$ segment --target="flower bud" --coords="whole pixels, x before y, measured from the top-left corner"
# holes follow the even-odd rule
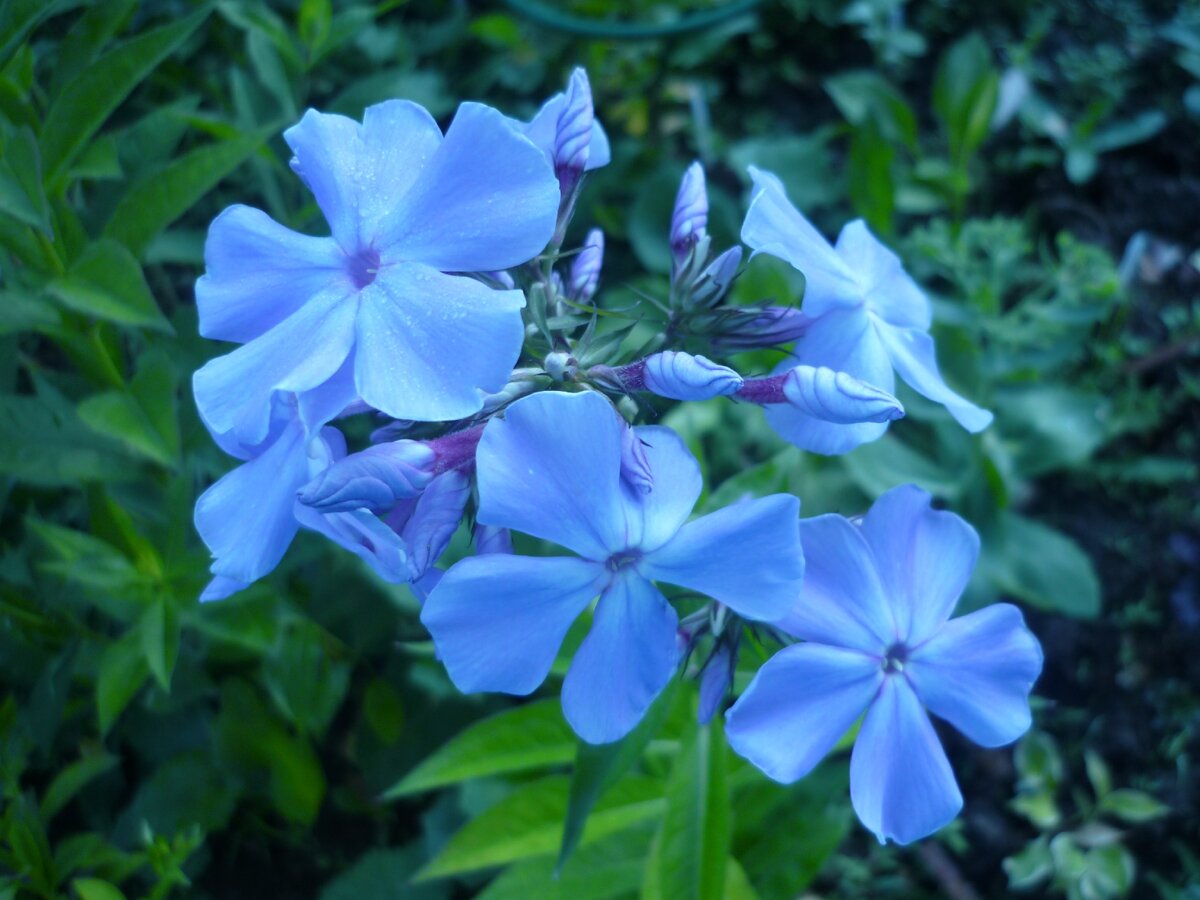
[[[904,408],[892,394],[842,372],[837,372],[825,367],[798,366],[790,371],[784,383],[784,394],[791,405],[818,418],[837,424],[848,424],[866,422],[888,422],[904,417]]]
[[[432,479],[416,501],[404,514],[390,516],[387,523],[399,533],[408,549],[415,577],[420,577],[435,563],[447,546],[458,526],[471,491],[471,479],[460,471],[450,470]]]
[[[734,654],[733,648],[728,640],[721,640],[706,663],[700,677],[698,721],[701,726],[707,724],[718,710],[732,685]]]
[[[645,389],[660,396],[678,400],[702,400],[735,393],[743,387],[743,377],[733,370],[713,362],[705,357],[674,351],[666,351],[649,356],[644,362],[643,380]]]
[[[704,171],[699,162],[694,162],[684,174],[676,199],[671,224],[670,240],[676,267],[682,266],[694,246],[706,233],[708,206]]]
[[[723,300],[730,288],[741,262],[743,253],[741,246],[735,246],[723,252],[707,266],[696,280],[691,292],[689,304],[692,308],[711,308]]]
[[[570,272],[568,293],[573,300],[585,303],[591,300],[596,291],[604,254],[604,233],[599,229],[593,229],[588,232],[582,248],[573,261]]]
[[[578,362],[570,353],[563,351],[554,351],[547,355],[544,362],[544,371],[557,382],[574,381],[578,371]]]
[[[358,509],[382,510],[390,508],[399,501],[417,496],[433,479],[436,455],[433,449],[424,443],[410,440],[402,440],[373,446],[335,462],[298,492],[298,499],[306,505],[325,513],[342,512]]]
[[[586,70],[577,67],[571,74],[565,96],[565,102],[558,117],[553,154],[555,172],[559,179],[561,192],[565,195],[573,188],[585,170],[588,162],[594,115],[592,96]]]
[[[787,344],[803,336],[813,320],[794,307],[768,306],[759,310],[735,310],[721,322],[720,330],[714,337],[714,344],[726,352],[734,352]]]

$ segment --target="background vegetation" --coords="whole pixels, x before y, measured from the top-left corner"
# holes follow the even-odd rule
[[[3,0],[0,20],[0,897],[484,897],[943,896],[1200,897],[1200,487],[1200,380],[1196,211],[1200,202],[1200,7],[1148,0],[971,3],[807,0],[676,4],[646,0],[575,0],[566,4],[440,2]],[[576,749],[550,687],[530,702],[457,695],[433,657],[408,590],[385,585],[326,542],[302,537],[274,576],[227,602],[198,606],[208,558],[190,523],[195,495],[230,466],[199,425],[189,393],[190,373],[225,347],[198,339],[192,295],[208,221],[229,202],[251,202],[301,230],[322,227],[314,204],[289,169],[280,131],[309,106],[359,117],[365,105],[394,96],[416,99],[444,122],[460,99],[481,99],[516,115],[531,114],[577,64],[587,66],[615,159],[590,182],[577,223],[602,225],[609,241],[601,302],[621,308],[638,292],[663,295],[669,263],[665,234],[678,177],[694,157],[708,166],[716,245],[733,243],[746,199],[748,161],[779,172],[793,199],[829,232],[859,214],[896,247],[935,297],[941,362],[954,384],[998,414],[994,428],[974,438],[912,393],[902,396],[911,416],[882,440],[835,460],[806,456],[777,440],[754,412],[722,401],[662,412],[703,459],[715,506],[741,495],[788,488],[803,498],[805,513],[858,511],[893,484],[916,481],[980,528],[986,552],[965,604],[1017,600],[1047,651],[1032,731],[1014,750],[983,751],[942,729],[968,803],[960,820],[917,848],[881,847],[851,821],[844,753],[792,788],[779,788],[724,750],[718,730],[696,731],[694,682],[682,679],[632,740],[607,753]],[[803,284],[782,266],[760,257],[737,283],[740,300],[794,302]],[[577,828],[595,802],[576,853],[552,881],[564,816]],[[744,371],[764,370],[777,359],[747,355]]]

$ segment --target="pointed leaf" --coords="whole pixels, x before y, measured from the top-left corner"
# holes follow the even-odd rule
[[[137,261],[127,248],[109,238],[101,238],[87,247],[65,275],[52,282],[48,287],[49,292],[66,307],[82,314],[105,320],[171,333],[172,328],[158,307]]]

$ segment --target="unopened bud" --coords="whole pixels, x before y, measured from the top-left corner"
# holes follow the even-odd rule
[[[718,396],[734,394],[743,386],[743,377],[730,368],[715,363],[703,356],[674,351],[665,351],[648,357],[644,362],[643,382],[646,389],[660,396],[678,400],[703,400]]]
[[[569,296],[576,301],[585,303],[591,300],[596,291],[603,261],[604,251],[604,233],[599,229],[593,229],[588,232],[581,250],[575,258],[571,267],[569,281]]]
[[[703,167],[695,161],[685,172],[676,198],[671,224],[670,240],[676,267],[682,266],[695,244],[705,236],[709,208]]]
[[[759,379],[747,379],[737,394],[738,398],[762,405],[785,403],[815,418],[836,424],[879,423],[893,421],[905,415],[902,404],[890,393],[844,373],[825,368],[801,365],[775,376]]]
[[[342,512],[363,509],[378,511],[388,509],[400,501],[417,496],[428,485],[434,474],[435,454],[431,447],[419,441],[402,440],[373,446],[335,462],[298,492],[298,499],[306,505],[325,513]]]
[[[577,67],[571,74],[565,96],[565,103],[558,117],[553,155],[555,172],[559,179],[561,192],[565,195],[574,187],[585,170],[588,162],[594,116],[592,96],[586,70]]]
[[[741,262],[743,253],[741,247],[735,246],[722,253],[707,266],[696,280],[691,292],[689,305],[693,308],[710,308],[721,302],[728,293]]]
[[[561,382],[574,380],[578,372],[578,362],[570,353],[563,351],[555,351],[547,355],[544,362],[544,369],[547,374],[556,381]]]
[[[757,310],[736,310],[723,320],[719,331],[714,337],[714,343],[723,350],[733,352],[775,346],[790,343],[802,337],[812,323],[812,318],[791,307],[770,306]]]
[[[621,477],[636,493],[647,494],[653,490],[653,476],[643,443],[634,429],[622,421],[621,444]]]
[[[721,640],[708,660],[700,676],[698,715],[699,725],[707,724],[715,714],[731,688],[735,659],[734,648],[728,640]]]

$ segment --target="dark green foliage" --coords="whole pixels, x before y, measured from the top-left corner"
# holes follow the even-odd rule
[[[0,897],[542,898],[875,896],[940,896],[964,878],[982,897],[1029,889],[1082,898],[1199,895],[1200,587],[1200,382],[1195,213],[1200,200],[1200,14],[1149,0],[978,5],[877,0],[753,3],[574,0],[567,4],[188,0],[0,1]],[[188,394],[191,372],[223,347],[198,339],[192,294],[207,224],[224,205],[245,201],[304,231],[323,227],[313,202],[290,171],[279,132],[309,105],[354,116],[389,96],[414,98],[445,122],[461,97],[529,115],[577,63],[588,67],[615,157],[584,192],[578,221],[603,226],[609,242],[600,300],[617,311],[634,295],[667,298],[667,226],[678,175],[696,157],[707,166],[716,244],[735,242],[752,162],[779,173],[795,202],[829,233],[851,216],[864,216],[934,297],[940,363],[951,384],[997,413],[991,430],[972,437],[915,395],[902,396],[910,416],[883,439],[838,460],[805,455],[777,440],[755,409],[720,401],[661,410],[703,463],[710,507],[782,489],[802,496],[805,513],[856,513],[897,482],[916,481],[978,526],[985,551],[965,604],[1008,598],[1023,603],[1048,655],[1035,728],[1013,751],[981,751],[943,731],[968,802],[963,818],[922,849],[880,848],[854,824],[847,797],[846,743],[800,785],[777,786],[726,750],[719,723],[696,727],[695,660],[643,729],[613,748],[579,747],[558,711],[561,659],[543,695],[528,702],[458,696],[435,660],[408,590],[389,587],[328,545],[302,536],[272,577],[223,603],[200,607],[208,560],[190,521],[196,495],[231,465],[205,435]],[[803,279],[763,256],[738,278],[737,301],[797,303]],[[595,353],[654,340],[654,322],[597,330]],[[773,645],[747,641],[735,683],[740,690]],[[769,371],[778,353],[745,354],[748,375]],[[567,13],[547,28],[530,5]]]

